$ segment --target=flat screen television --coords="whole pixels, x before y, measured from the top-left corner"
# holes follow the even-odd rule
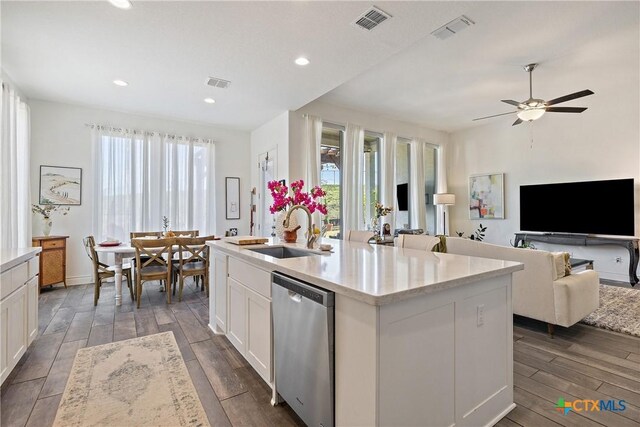
[[[397,195],[398,207],[398,211],[408,211],[408,183],[402,184],[397,184]]]
[[[529,185],[520,186],[520,227],[522,231],[633,236],[635,232],[634,221],[634,180],[631,178],[610,180]]]

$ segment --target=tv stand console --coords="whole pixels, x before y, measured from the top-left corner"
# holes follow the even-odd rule
[[[616,245],[625,247],[629,252],[629,275],[630,283],[633,287],[640,281],[636,273],[640,257],[639,244],[639,238],[629,237],[631,238],[619,237],[600,237],[585,235],[562,234],[552,233],[536,234],[538,233],[515,233],[515,241],[514,245],[518,246],[520,242],[537,242],[555,244],[559,244],[579,246]]]

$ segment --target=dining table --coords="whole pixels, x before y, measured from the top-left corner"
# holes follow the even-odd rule
[[[94,247],[97,254],[114,254],[114,266],[115,274],[114,278],[116,291],[115,294],[115,306],[122,306],[122,273],[123,259],[127,258],[131,258],[135,256],[135,248],[128,244],[122,243],[115,245],[105,245],[99,244]]]
[[[115,274],[114,278],[115,286],[115,306],[122,306],[122,272],[123,260],[126,258],[131,258],[135,257],[136,249],[128,243],[102,243],[96,245],[94,248],[97,254],[114,254],[114,270]],[[178,249],[178,246],[173,246],[174,251]],[[217,237],[212,240],[218,240],[221,239]]]

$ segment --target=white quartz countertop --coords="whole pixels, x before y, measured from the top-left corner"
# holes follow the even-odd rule
[[[10,269],[23,262],[31,258],[37,254],[41,251],[41,247],[30,247],[26,248],[0,248],[0,273]]]
[[[334,239],[321,239],[320,243],[327,243],[333,245],[333,253],[317,251],[313,256],[280,259],[254,252],[248,249],[269,246],[287,246],[305,249],[305,244],[285,244],[271,240],[265,245],[239,246],[222,240],[208,242],[212,249],[251,263],[260,268],[271,271],[277,271],[318,286],[372,305],[380,305],[405,299],[415,296],[463,285],[484,279],[510,274],[524,268],[522,263],[442,253],[438,253],[380,245],[342,241]]]

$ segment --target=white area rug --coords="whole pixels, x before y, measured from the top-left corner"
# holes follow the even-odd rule
[[[172,332],[166,332],[93,347],[79,349],[54,422],[54,427],[84,426],[209,426],[208,420],[192,382]]]
[[[581,321],[583,323],[601,328],[624,333],[640,337],[640,289],[633,289],[604,285],[600,284],[600,307]]]

